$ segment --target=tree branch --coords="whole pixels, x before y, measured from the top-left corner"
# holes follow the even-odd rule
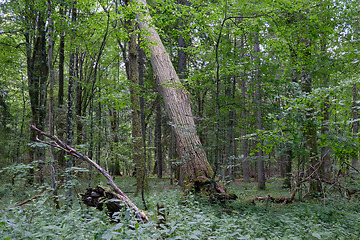
[[[37,128],[33,123],[29,122],[30,128],[38,132],[42,135],[47,137],[53,140],[55,142],[49,142],[43,141],[36,137],[36,141],[52,146],[64,151],[69,154],[76,157],[89,163],[99,171],[107,180],[107,184],[113,188],[117,194],[120,200],[124,202],[127,207],[134,210],[136,218],[139,222],[144,223],[150,222],[146,214],[131,202],[129,198],[124,192],[119,189],[107,171],[105,170],[95,162],[85,155],[77,151],[65,143],[55,136],[53,136]]]

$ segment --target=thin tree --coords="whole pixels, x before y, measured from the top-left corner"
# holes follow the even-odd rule
[[[67,108],[67,145],[72,146],[73,142],[73,90],[75,74],[75,49],[71,49],[69,60],[69,78],[68,85]],[[73,165],[72,156],[68,156],[66,165],[68,170],[67,174],[66,179],[68,186],[67,193],[66,195],[70,205],[71,203],[72,189],[70,184],[71,178],[71,169]],[[77,13],[77,0],[72,0],[71,21],[73,27],[76,23]],[[75,36],[75,30],[73,30],[71,34],[72,34],[71,41],[71,46],[73,47],[74,40]]]
[[[259,42],[259,38],[258,33],[255,33],[254,54],[255,69],[254,74],[254,79],[256,87],[255,93],[256,113],[256,123],[257,129],[260,135],[260,133],[263,129],[262,125],[261,102],[261,87],[259,71],[260,67],[260,59],[258,55],[260,52]],[[257,169],[258,185],[258,189],[263,190],[265,189],[265,179],[264,158],[264,154],[261,145],[263,145],[263,141],[262,141],[260,136],[258,136],[257,143],[258,141],[257,158]]]

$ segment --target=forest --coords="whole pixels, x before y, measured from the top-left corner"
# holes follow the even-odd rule
[[[360,239],[360,2],[356,0],[146,0],[0,0],[0,239]]]

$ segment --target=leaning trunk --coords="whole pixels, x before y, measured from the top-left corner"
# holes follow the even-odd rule
[[[213,171],[206,157],[206,155],[196,131],[195,125],[190,103],[190,95],[182,86],[173,66],[169,56],[159,36],[154,27],[149,26],[151,19],[147,10],[146,16],[136,15],[141,31],[145,32],[144,37],[149,43],[149,47],[151,54],[150,58],[154,73],[154,77],[159,90],[164,100],[166,112],[171,120],[175,135],[177,144],[177,148],[181,158],[184,163],[182,167],[184,174],[185,189],[194,189],[198,191],[209,190],[211,179],[213,175]],[[230,196],[222,186],[215,184],[215,188],[218,199],[228,199]],[[138,0],[142,3],[146,5],[146,0]]]

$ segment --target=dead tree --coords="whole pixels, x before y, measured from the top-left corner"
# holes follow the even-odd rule
[[[36,127],[33,123],[29,122],[29,126],[34,130],[42,135],[47,137],[54,141],[48,142],[41,140],[36,136],[36,141],[55,147],[71,155],[89,163],[103,175],[107,180],[107,184],[111,186],[114,190],[117,198],[124,203],[127,209],[132,209],[138,222],[145,223],[149,222],[147,215],[135,205],[132,202],[129,198],[124,192],[120,190],[111,177],[107,171],[101,167],[95,162],[85,155],[77,151],[66,144],[58,138],[54,136],[42,131]]]

